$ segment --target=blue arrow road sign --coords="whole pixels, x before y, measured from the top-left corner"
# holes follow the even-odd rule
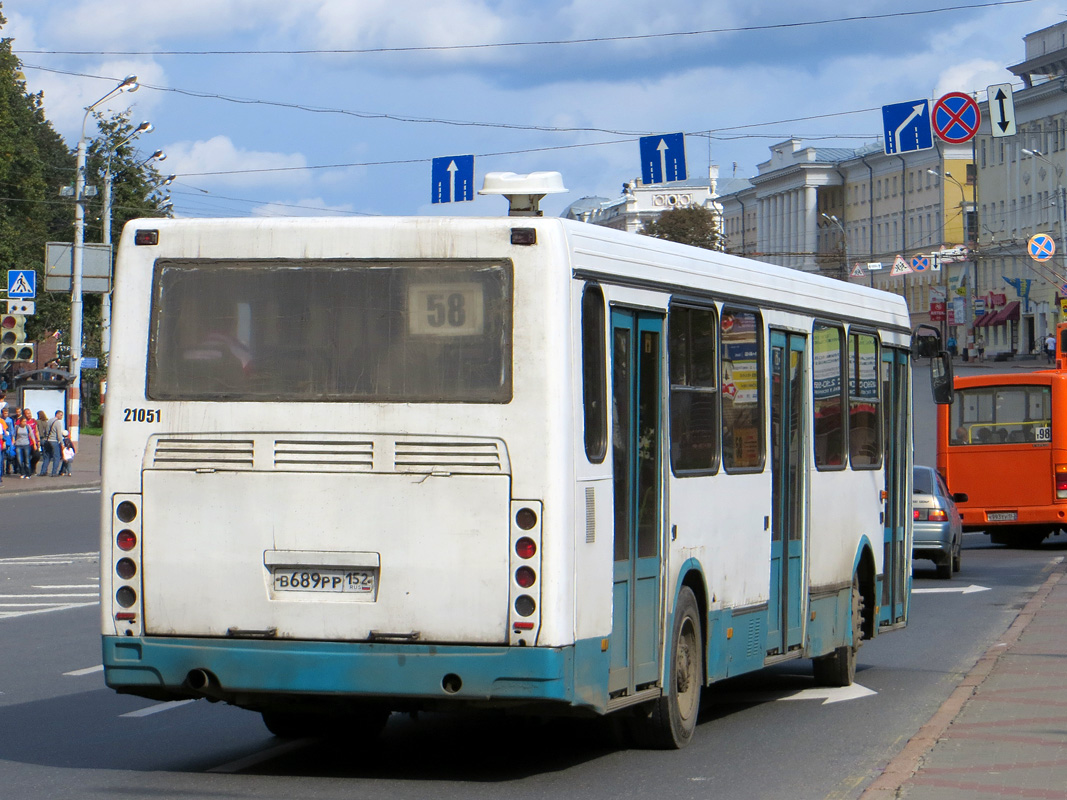
[[[36,291],[36,272],[33,270],[26,270],[10,269],[8,273],[7,294],[10,299],[31,299],[35,297]]]
[[[468,201],[474,200],[474,155],[433,158],[432,163],[432,203],[442,203]]]
[[[884,152],[888,155],[899,153],[929,149],[933,147],[929,102],[926,99],[882,106],[884,134]]]
[[[646,185],[671,181],[685,180],[687,176],[686,170],[683,133],[641,137],[639,141],[642,173],[642,181]]]

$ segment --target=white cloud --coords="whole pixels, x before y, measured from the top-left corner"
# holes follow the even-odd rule
[[[173,143],[166,146],[168,171],[177,174],[182,181],[201,184],[241,186],[298,184],[308,181],[306,173],[298,168],[307,166],[306,158],[301,154],[291,154],[245,150],[236,147],[228,136],[218,135],[206,140]]]

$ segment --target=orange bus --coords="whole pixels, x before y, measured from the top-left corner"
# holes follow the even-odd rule
[[[994,543],[1028,547],[1038,546],[1047,536],[1067,526],[1067,324],[1058,325],[1055,368],[1025,373],[956,376],[954,403],[937,407],[937,467],[952,492],[967,494],[967,500],[958,504],[965,531],[986,531]]]

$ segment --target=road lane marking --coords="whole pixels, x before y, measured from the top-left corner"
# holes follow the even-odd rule
[[[98,672],[102,672],[104,668],[102,664],[93,667],[81,669],[63,673],[64,676],[77,677],[93,674]]]
[[[92,602],[55,605],[43,608],[13,612],[8,612],[0,611],[0,619],[14,618],[23,616],[89,607],[100,605],[99,600]],[[26,604],[0,604],[1,606],[26,608]],[[41,604],[29,604],[32,605],[43,605]]]
[[[208,773],[236,773],[290,752],[307,746],[313,740],[307,739],[299,739],[284,743],[252,755],[207,770]]]
[[[129,718],[139,718],[166,711],[195,702],[195,698],[185,700],[164,702],[134,711],[121,714],[120,717]]]
[[[67,590],[84,589],[99,590],[100,587],[98,583],[94,583],[90,584],[80,584],[58,585],[41,585],[33,586],[30,588],[41,590]]]

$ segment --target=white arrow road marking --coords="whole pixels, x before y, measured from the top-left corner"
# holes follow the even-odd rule
[[[865,697],[876,695],[877,692],[858,684],[852,684],[851,686],[836,688],[820,688],[806,689],[791,695],[779,698],[779,700],[808,700],[823,699],[823,705],[833,703],[858,699]]]
[[[957,593],[966,594],[989,591],[991,587],[985,587],[972,584],[966,587],[946,587],[914,588],[911,590],[913,594],[930,593]]]
[[[713,696],[713,702],[728,704],[743,704],[793,700],[823,700],[822,705],[874,696],[877,692],[858,684],[852,684],[851,686],[836,688],[823,687],[799,690],[732,693],[726,693]]]

